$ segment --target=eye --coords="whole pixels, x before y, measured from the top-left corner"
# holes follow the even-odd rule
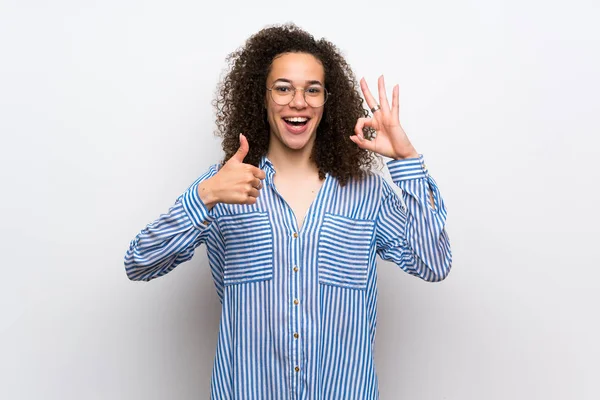
[[[306,93],[308,93],[312,95],[317,95],[323,92],[323,91],[322,87],[318,86],[312,86],[314,87],[309,87],[306,91]]]
[[[280,93],[287,93],[291,91],[292,90],[290,86],[280,85],[276,86],[275,86],[273,90]]]

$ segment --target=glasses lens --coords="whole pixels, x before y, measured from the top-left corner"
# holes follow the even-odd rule
[[[290,103],[294,97],[295,91],[294,87],[290,84],[286,83],[277,83],[272,86],[271,91],[271,96],[274,102],[280,105],[286,105]]]
[[[327,92],[325,88],[319,85],[313,85],[304,90],[304,95],[305,99],[308,104],[313,107],[318,107],[322,106],[325,102],[327,97]]]
[[[279,105],[288,105],[294,98],[296,90],[290,83],[280,82],[274,84],[270,89],[271,96],[274,102]],[[312,85],[303,90],[302,90],[306,103],[312,107],[320,107],[326,102],[328,95],[327,91],[322,85]]]

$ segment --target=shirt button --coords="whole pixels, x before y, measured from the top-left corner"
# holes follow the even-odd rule
[[[297,339],[299,338],[299,334],[298,333],[294,333],[293,336],[296,340]]]
[[[298,305],[299,304],[299,300],[298,299],[294,299],[294,301],[293,301],[295,305]]]
[[[300,370],[300,369],[297,365],[295,368],[296,373],[297,372],[301,371]]]
[[[298,272],[298,270],[299,270],[297,266],[294,266],[293,270],[294,272]]]
[[[203,223],[206,227],[207,226],[211,223],[209,221],[205,220],[204,219]]]
[[[294,231],[293,236],[294,238],[298,238],[298,234],[295,232]]]

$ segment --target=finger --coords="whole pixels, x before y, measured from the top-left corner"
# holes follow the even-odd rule
[[[366,101],[369,108],[372,109],[377,103],[375,99],[371,93],[366,82],[364,78],[362,78],[360,82],[361,89],[365,98]]]
[[[251,183],[253,187],[259,190],[262,188],[262,183],[260,179],[256,178],[254,179],[253,179],[252,183]]]
[[[255,197],[248,196],[245,201],[242,202],[242,204],[251,205],[255,204],[257,200],[257,198]]]
[[[259,196],[259,190],[253,187],[254,188],[250,188],[247,193],[249,197],[250,196],[256,198]]]
[[[372,128],[373,124],[373,122],[372,118],[364,118],[364,117],[358,119],[354,129],[355,135],[357,136],[362,140],[364,140],[364,129],[367,128]]]
[[[351,136],[350,137],[350,141],[351,140],[361,148],[366,149],[371,151],[375,151],[375,142],[359,138],[357,135],[353,135]]]
[[[266,177],[266,175],[264,171],[257,167],[251,166],[251,171],[254,176],[255,177],[261,180],[265,179]]]
[[[248,142],[246,138],[242,133],[239,137],[240,141],[240,146],[237,151],[232,157],[233,158],[242,163],[249,150],[249,146]]]
[[[382,75],[381,75],[378,80],[378,88],[380,105],[383,110],[388,111],[390,110],[390,108],[385,88],[384,76]]]
[[[392,96],[392,112],[395,119],[399,120],[399,86],[398,84],[394,86]]]

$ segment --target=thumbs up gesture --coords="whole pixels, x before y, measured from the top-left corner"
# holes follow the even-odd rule
[[[209,210],[217,203],[240,204],[255,204],[265,176],[265,172],[253,165],[242,163],[249,150],[249,145],[245,136],[240,133],[240,146],[238,150],[214,176],[202,182],[198,187],[198,194],[203,202]]]

